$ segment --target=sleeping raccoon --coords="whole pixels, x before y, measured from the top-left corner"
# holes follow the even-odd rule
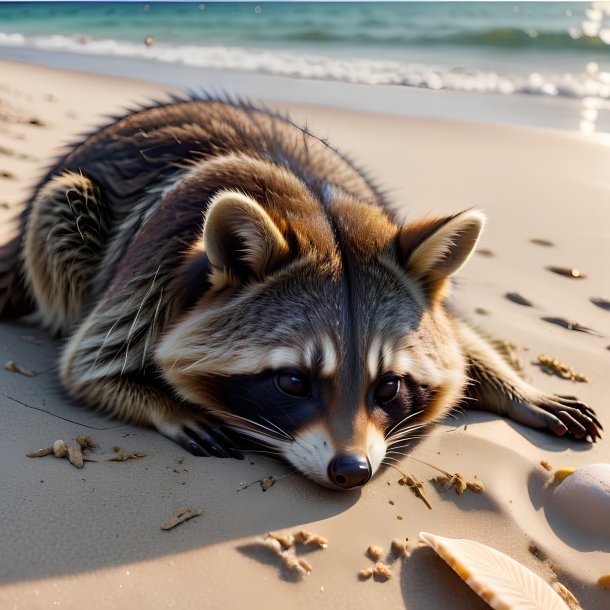
[[[41,325],[67,338],[59,366],[62,384],[73,398],[123,421],[152,426],[194,454],[240,457],[243,439],[259,444],[323,486],[345,489],[361,486],[426,426],[460,404],[490,410],[532,427],[595,442],[602,428],[593,411],[575,398],[542,393],[522,380],[488,342],[452,314],[447,304],[451,276],[469,259],[485,222],[482,213],[471,210],[401,225],[372,181],[339,151],[287,119],[260,108],[213,99],[195,99],[159,105],[127,114],[73,147],[42,180],[22,216],[20,235],[0,249],[0,313],[31,313]]]

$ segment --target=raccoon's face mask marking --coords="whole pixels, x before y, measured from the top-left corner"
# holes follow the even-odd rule
[[[162,340],[155,354],[168,382],[181,396],[223,420],[227,426],[293,464],[298,470],[324,486],[346,489],[363,485],[383,464],[394,462],[421,428],[440,417],[461,398],[465,381],[465,363],[442,303],[447,277],[462,266],[476,242],[483,218],[476,212],[396,228],[385,218],[358,237],[355,219],[335,219],[335,238],[347,243],[321,252],[315,249],[294,251],[294,241],[307,241],[295,228],[290,236],[286,226],[280,227],[259,204],[242,194],[222,193],[212,203],[204,229],[202,247],[213,268],[206,280],[211,287]]]

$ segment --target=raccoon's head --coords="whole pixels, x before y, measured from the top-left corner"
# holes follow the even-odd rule
[[[485,220],[476,210],[399,226],[380,207],[359,201],[337,190],[323,207],[304,205],[283,210],[267,202],[263,205],[243,193],[224,191],[215,197],[208,208],[202,236],[190,256],[204,255],[208,263],[207,288],[193,307],[184,313],[162,340],[155,355],[168,381],[182,397],[220,418],[229,427],[291,463],[304,474],[326,487],[348,489],[364,485],[382,464],[394,462],[424,426],[442,416],[461,399],[466,381],[464,358],[456,340],[452,321],[443,304],[449,277],[461,267],[472,252]]]

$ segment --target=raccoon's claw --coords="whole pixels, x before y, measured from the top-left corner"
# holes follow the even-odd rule
[[[165,435],[170,438],[194,455],[199,456],[209,456],[214,457],[244,459],[243,454],[235,448],[233,441],[216,426],[211,426],[197,421],[188,421],[190,422],[180,425],[167,426],[160,430]]]
[[[600,431],[604,429],[596,416],[594,411],[575,397],[569,396],[544,395],[532,400],[511,400],[507,414],[514,420],[534,428],[546,428],[558,436],[570,435],[579,440],[585,440],[589,439],[594,442],[601,437]]]

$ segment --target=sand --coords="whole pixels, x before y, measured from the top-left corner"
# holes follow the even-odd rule
[[[503,551],[549,581],[559,578],[588,610],[608,608],[610,593],[596,586],[599,575],[610,573],[609,546],[557,514],[553,505],[551,477],[555,469],[610,461],[610,444],[606,438],[594,446],[559,439],[483,413],[458,413],[437,427],[411,452],[414,457],[485,483],[484,494],[440,492],[429,482],[437,473],[430,467],[405,457],[398,467],[422,480],[432,510],[397,481],[402,477],[393,469],[382,471],[360,491],[341,493],[320,488],[288,468],[253,453],[244,461],[195,458],[154,432],[106,420],[73,404],[60,393],[52,370],[60,344],[35,327],[1,321],[0,326],[0,363],[12,360],[40,374],[31,378],[0,368],[0,541],[0,607],[5,608],[262,608],[389,608],[474,610],[487,607],[430,549],[417,546],[419,531],[477,540]],[[524,375],[541,388],[561,394],[577,394],[595,409],[607,429],[610,424],[610,313],[590,303],[590,297],[609,296],[610,208],[608,204],[610,149],[598,139],[560,131],[395,117],[311,106],[279,105],[367,167],[388,190],[400,213],[410,218],[429,212],[448,213],[476,205],[491,219],[480,245],[494,256],[475,255],[461,273],[455,299],[464,315],[490,335],[513,342],[524,364]],[[58,147],[125,106],[162,93],[158,85],[0,61],[0,229],[8,234],[8,221]],[[147,457],[124,462],[86,463],[82,471],[52,456],[30,460],[25,453],[83,433],[91,434],[106,454],[115,444]],[[311,574],[298,580],[282,567],[278,557],[255,543],[270,530],[292,532],[304,528],[328,538],[329,548],[298,553],[312,566]],[[360,582],[357,573],[373,564],[365,552],[371,544],[389,551],[392,539],[408,537],[409,559],[392,562],[392,580]],[[544,352],[589,375],[591,383],[577,383],[547,375],[531,363]],[[547,316],[573,319],[604,334],[599,336],[568,330],[541,320]],[[185,505],[203,513],[167,532],[161,524]],[[577,267],[588,275],[587,280],[571,280],[546,271],[548,265]],[[506,292],[518,292],[535,305],[527,308],[505,299]],[[271,475],[280,479],[264,493],[259,485],[244,485]],[[534,237],[550,240],[555,245],[545,247],[531,242]],[[542,459],[552,464],[550,473],[539,464]],[[539,553],[528,550],[533,541]]]

